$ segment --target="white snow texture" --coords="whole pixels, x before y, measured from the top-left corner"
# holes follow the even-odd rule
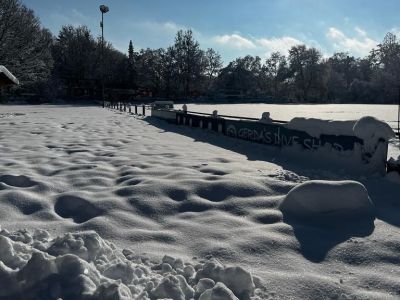
[[[36,230],[32,233],[25,230],[14,232],[3,230],[0,233],[0,299],[172,299],[181,300],[198,298],[203,299],[249,299],[254,293],[255,286],[251,275],[240,267],[224,267],[216,261],[209,261],[194,265],[166,255],[159,264],[150,261],[147,257],[136,256],[131,250],[119,250],[115,245],[104,240],[95,232],[70,233],[52,239],[48,232],[43,230]]]
[[[334,171],[313,167],[313,158],[291,159],[277,147],[269,147],[227,137],[196,128],[175,125],[153,118],[143,118],[97,107],[40,105],[36,106],[0,106],[0,224],[0,300],[95,299],[210,299],[214,300],[309,299],[398,299],[400,295],[399,251],[400,247],[400,187],[394,176],[363,178],[340,172],[334,163]],[[324,219],[336,215],[328,227],[306,222],[308,218]],[[347,214],[359,216],[360,224],[343,222]],[[336,182],[343,179],[354,180],[349,182]],[[349,161],[354,160],[350,152]]]
[[[338,222],[342,222],[344,217],[351,218],[359,218],[363,216],[369,217],[373,214],[374,208],[366,189],[361,183],[353,181],[334,181],[310,180],[297,186],[288,193],[279,208],[285,213],[305,218],[319,218],[323,219],[329,216],[334,216]]]

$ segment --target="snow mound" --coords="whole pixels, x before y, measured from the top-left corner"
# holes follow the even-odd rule
[[[365,141],[370,141],[375,144],[377,143],[379,139],[383,139],[387,141],[395,135],[391,127],[386,123],[370,116],[365,116],[356,121],[351,120],[347,121],[338,121],[296,117],[289,121],[285,126],[290,129],[305,131],[312,137],[319,138],[322,134],[327,135],[334,135],[355,136]]]
[[[131,251],[126,249],[121,251],[113,244],[101,238],[96,232],[68,233],[53,239],[47,231],[37,230],[32,233],[26,230],[11,232],[2,229],[0,233],[0,299],[165,299],[174,299],[178,300],[195,299],[219,299],[223,300],[240,299],[251,299],[255,291],[252,275],[240,267],[225,267],[216,262],[208,261],[194,265],[166,255],[159,263],[151,262],[147,257],[136,255]]]
[[[354,219],[362,217],[372,217],[374,210],[374,206],[369,197],[367,190],[361,183],[354,181],[331,181],[315,180],[303,183],[295,187],[287,194],[280,206],[281,211],[286,215],[306,219],[322,219],[334,217],[341,221],[345,218]]]
[[[370,116],[366,116],[361,118],[354,124],[353,131],[356,136],[366,141],[372,141],[376,144],[380,138],[386,141],[395,136],[395,134],[391,127],[386,123],[375,118]]]
[[[323,134],[328,135],[345,135],[349,136],[353,135],[353,128],[356,121],[338,121],[317,119],[313,118],[309,118],[295,117],[284,126],[289,129],[304,131],[313,137],[318,138]]]

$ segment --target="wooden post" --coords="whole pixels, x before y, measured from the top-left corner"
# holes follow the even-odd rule
[[[124,112],[126,112],[126,103],[124,101]]]
[[[135,105],[135,115],[139,114],[137,112],[137,105]]]
[[[129,103],[129,114],[131,114],[131,105]]]
[[[142,110],[143,111],[142,115],[145,116],[145,106],[143,103]]]

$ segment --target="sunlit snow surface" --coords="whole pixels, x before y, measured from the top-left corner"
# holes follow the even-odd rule
[[[0,173],[0,223],[9,233],[2,232],[0,253],[2,276],[21,271],[26,262],[34,258],[32,264],[45,265],[55,272],[60,266],[84,273],[87,265],[94,286],[82,276],[82,280],[94,295],[103,280],[121,279],[116,285],[132,279],[129,294],[146,287],[134,282],[135,277],[129,271],[137,265],[125,267],[105,255],[95,262],[89,260],[84,249],[73,254],[86,262],[62,256],[74,251],[63,251],[63,247],[79,249],[82,245],[80,234],[65,238],[66,233],[93,230],[101,237],[88,240],[116,244],[111,247],[121,260],[128,259],[122,250],[132,258],[149,258],[150,277],[157,277],[158,281],[147,287],[155,298],[168,298],[154,290],[166,278],[167,283],[159,287],[162,294],[165,285],[183,287],[178,271],[167,266],[150,268],[160,263],[165,254],[181,259],[184,264],[204,268],[207,259],[213,259],[225,267],[209,265],[204,277],[221,281],[226,268],[239,266],[251,273],[256,287],[254,298],[264,299],[385,298],[398,298],[400,294],[399,268],[400,230],[400,185],[392,178],[352,178],[330,172],[307,168],[307,162],[289,162],[278,156],[276,150],[196,129],[171,125],[160,120],[140,119],[121,113],[95,107],[0,106]],[[337,226],[327,228],[303,223],[287,222],[279,209],[279,205],[292,188],[311,179],[349,179],[362,181],[375,208],[375,220],[345,227],[339,219]],[[244,278],[229,270],[230,283],[224,282],[242,299],[238,278],[246,286]],[[22,234],[14,231],[27,228],[33,238],[36,229],[45,230],[50,234],[36,234],[36,240],[17,240]],[[200,283],[201,290],[211,286],[208,280],[191,282],[186,280],[194,292]],[[15,278],[24,282],[26,276],[34,281],[37,267]],[[57,252],[48,250],[56,240],[60,245]],[[229,294],[220,284],[214,292]],[[33,247],[42,253],[32,257]],[[114,288],[105,283],[104,292]],[[205,297],[213,299],[211,290]],[[146,262],[134,260],[133,264]]]

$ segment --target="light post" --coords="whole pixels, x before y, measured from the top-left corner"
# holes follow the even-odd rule
[[[108,12],[110,8],[104,5],[100,5],[100,9],[102,16],[101,22],[100,25],[102,33],[101,44],[101,57],[102,63],[101,61],[102,66],[101,70],[102,92],[102,105],[103,109],[105,107],[104,90],[104,14]]]
[[[399,142],[399,149],[400,147],[400,85],[398,88],[398,114],[397,127],[397,131]]]

